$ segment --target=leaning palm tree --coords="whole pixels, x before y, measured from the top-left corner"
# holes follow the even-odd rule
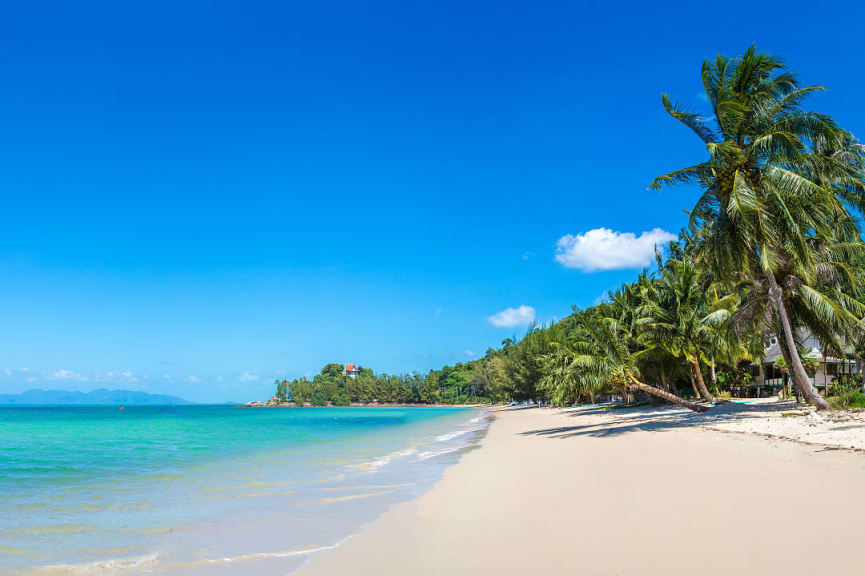
[[[833,150],[844,146],[849,137],[829,116],[801,110],[801,102],[822,87],[801,87],[795,75],[787,71],[778,58],[757,52],[753,46],[737,59],[720,56],[703,63],[702,79],[713,114],[712,121],[683,109],[666,94],[662,99],[665,110],[700,136],[710,156],[706,161],[656,178],[651,185],[652,190],[678,183],[698,184],[704,191],[690,213],[690,227],[695,237],[696,256],[720,278],[732,283],[748,277],[766,282],[768,297],[780,327],[780,339],[791,359],[790,372],[799,391],[820,410],[830,406],[815,390],[795,349],[794,327],[785,300],[785,287],[778,282],[775,274],[782,262],[790,266],[806,286],[814,283],[817,272],[809,240],[816,237],[846,241],[859,235],[846,206],[864,207],[862,173],[844,161],[819,163],[819,179],[814,176],[814,145]]]
[[[844,346],[839,337],[844,336],[848,342],[855,342],[865,327],[860,319],[865,313],[865,306],[859,300],[865,293],[865,246],[858,242],[844,243],[811,239],[811,244],[816,271],[814,282],[810,285],[797,276],[792,266],[784,262],[780,263],[776,272],[778,283],[784,287],[784,303],[793,325],[803,329],[803,333],[795,335],[794,346],[807,372],[809,360],[801,354],[804,336],[810,334],[820,342],[824,351],[834,351],[840,355]],[[740,305],[733,315],[734,325],[749,331],[755,327],[764,333],[771,332],[783,334],[777,315],[769,297],[769,284],[763,279],[749,279],[738,286]],[[792,376],[789,370],[792,360],[788,346],[780,346],[786,373]]]
[[[708,408],[704,405],[693,403],[671,393],[643,382],[639,368],[638,354],[634,352],[636,339],[630,326],[614,316],[609,315],[609,310],[600,307],[590,314],[586,314],[581,320],[585,335],[573,344],[573,355],[574,377],[585,386],[602,384],[629,390],[640,391],[682,406],[697,412],[705,412]]]
[[[661,265],[659,257],[659,276],[649,291],[643,307],[641,342],[649,348],[661,348],[674,357],[683,359],[691,366],[696,379],[696,387],[702,397],[713,403],[717,401],[706,385],[701,364],[714,365],[713,351],[721,348],[720,338],[723,326],[730,317],[730,311],[735,299],[734,295],[721,295],[713,288],[711,278],[702,273],[692,260],[671,258]]]

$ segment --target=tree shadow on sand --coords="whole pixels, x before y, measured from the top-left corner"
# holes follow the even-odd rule
[[[553,438],[567,438],[577,436],[587,436],[600,438],[620,436],[632,432],[646,431],[660,432],[689,427],[711,426],[717,424],[765,416],[798,410],[801,406],[792,400],[789,401],[758,404],[748,404],[733,402],[726,402],[712,407],[709,411],[699,414],[682,408],[670,406],[662,407],[641,407],[622,409],[613,411],[590,408],[571,411],[567,415],[573,418],[594,414],[603,414],[610,417],[601,422],[594,422],[526,431],[519,434],[525,436],[543,436]]]

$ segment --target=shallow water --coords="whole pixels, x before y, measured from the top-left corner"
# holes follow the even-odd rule
[[[222,406],[187,406],[179,407],[146,407],[0,408],[0,574],[72,574],[153,573],[176,574],[287,574],[303,564],[310,555],[337,545],[392,504],[421,494],[466,450],[471,448],[485,431],[488,419],[478,410],[452,408],[342,408],[250,409]]]

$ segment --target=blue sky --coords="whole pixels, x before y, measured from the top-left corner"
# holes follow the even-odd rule
[[[175,394],[199,401],[243,400],[268,395],[274,378],[312,374],[328,361],[353,362],[388,372],[424,370],[474,358],[516,333],[533,314],[540,323],[568,315],[571,305],[587,306],[638,271],[650,245],[682,227],[695,193],[684,189],[653,193],[645,188],[655,175],[699,161],[704,153],[699,141],[665,114],[659,100],[665,90],[701,111],[700,62],[716,53],[737,54],[750,44],[783,56],[804,81],[830,88],[810,103],[859,135],[865,132],[862,99],[863,8],[856,2],[744,5],[741,17],[729,18],[704,3],[314,1],[299,2],[30,2],[4,6],[0,20],[0,196],[0,393],[33,388],[128,388]]]

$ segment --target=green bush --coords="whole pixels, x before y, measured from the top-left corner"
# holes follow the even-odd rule
[[[348,395],[345,391],[340,391],[336,394],[335,394],[330,403],[335,406],[346,406],[350,405],[350,399]]]
[[[328,399],[325,391],[320,389],[316,389],[313,394],[311,402],[312,406],[328,406]]]
[[[862,387],[861,376],[857,374],[844,374],[833,379],[833,380],[828,386],[828,394],[831,396],[842,396],[847,393],[861,391]]]
[[[837,409],[861,408],[865,408],[865,394],[858,390],[847,390],[840,394],[840,395],[829,398],[830,403]]]

